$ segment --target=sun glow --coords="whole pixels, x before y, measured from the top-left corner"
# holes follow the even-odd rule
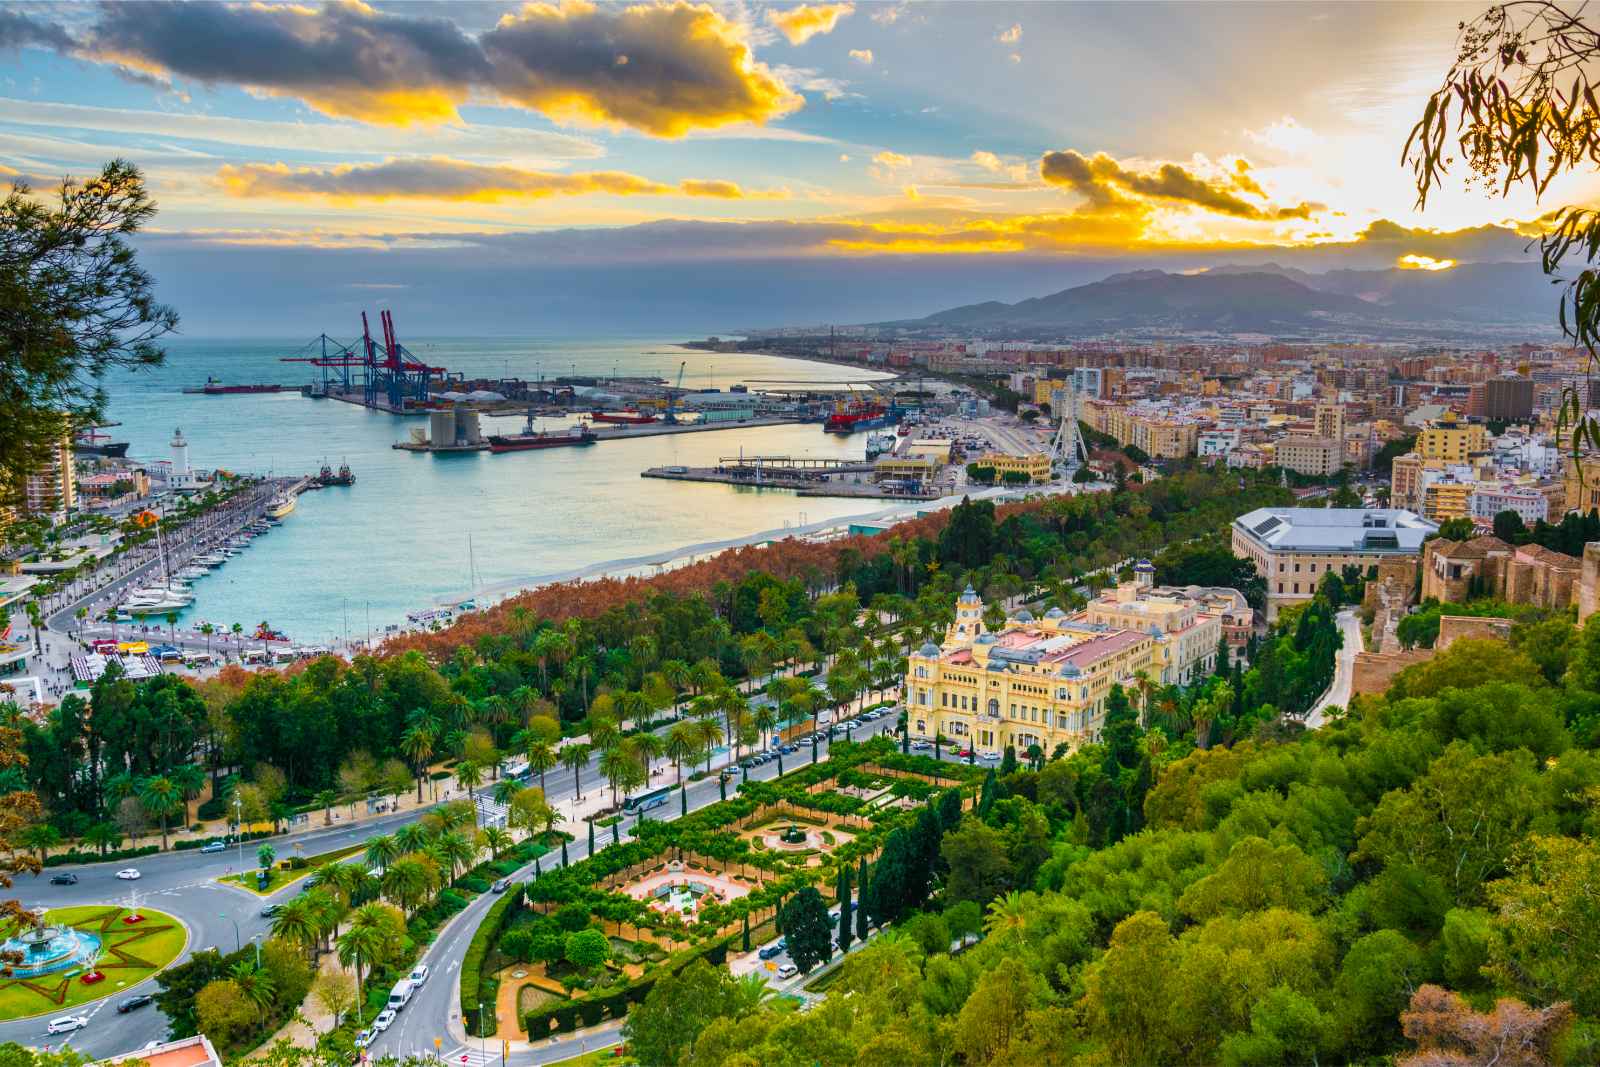
[[[1397,259],[1397,268],[1410,270],[1441,271],[1451,269],[1457,265],[1457,261],[1452,259],[1437,259],[1419,254],[1406,254]]]

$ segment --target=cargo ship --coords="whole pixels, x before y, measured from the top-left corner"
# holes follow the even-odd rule
[[[91,428],[78,434],[73,440],[72,451],[81,454],[98,455],[113,458],[125,458],[130,443],[123,441],[112,441],[109,435],[97,433],[95,428]]]
[[[245,394],[274,393],[296,388],[277,384],[260,383],[255,384],[227,385],[209,376],[204,385],[200,387],[190,387],[183,389],[183,393],[192,394],[217,395],[234,395]]]
[[[613,424],[636,425],[650,424],[658,421],[657,416],[632,410],[619,412],[606,412],[595,410],[590,413],[590,421]]]
[[[846,405],[840,405],[829,415],[824,424],[824,432],[845,434],[894,425],[899,420],[901,413],[897,407],[873,401],[857,401]]]
[[[534,430],[533,417],[530,413],[522,433],[511,435],[488,435],[489,449],[493,454],[569,446],[591,445],[598,439],[588,427],[581,424],[559,432]]]
[[[869,436],[866,447],[866,457],[869,462],[881,455],[894,452],[897,446],[897,437],[892,433],[885,432],[881,433],[874,433]]]

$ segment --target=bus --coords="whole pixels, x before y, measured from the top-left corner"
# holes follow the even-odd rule
[[[630,814],[637,814],[666,804],[675,786],[664,786],[652,791],[626,798],[623,804],[623,812]]]

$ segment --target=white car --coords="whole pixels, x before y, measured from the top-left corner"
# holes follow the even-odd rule
[[[87,1026],[89,1019],[85,1016],[76,1016],[68,1015],[51,1020],[47,1025],[47,1034],[52,1035],[67,1034]]]
[[[798,969],[796,965],[792,963],[785,963],[779,967],[776,973],[779,979],[788,979],[793,977],[798,973]]]
[[[358,1049],[364,1049],[371,1045],[377,1034],[374,1029],[369,1028],[360,1032],[354,1040],[354,1046]]]
[[[429,976],[430,970],[428,966],[420,964],[408,975],[409,980],[416,985],[420,985],[424,983]]]
[[[116,872],[116,878],[123,880],[137,880],[141,878],[141,874],[139,870],[135,868],[126,868]]]
[[[386,1009],[375,1018],[372,1026],[373,1030],[380,1033],[386,1031],[396,1018],[396,1013],[392,1010]]]

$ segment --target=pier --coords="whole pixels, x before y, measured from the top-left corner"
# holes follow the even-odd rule
[[[716,483],[795,491],[799,496],[908,500],[934,499],[936,491],[909,491],[901,485],[885,485],[874,481],[875,464],[859,461],[829,458],[777,456],[722,457],[716,467],[661,466],[642,471],[641,477],[669,480]]]
[[[591,432],[598,442],[669,435],[721,431],[798,424],[807,420],[789,417],[758,417],[739,421],[700,422],[672,424],[661,422],[631,425],[588,423]],[[489,451],[488,440],[469,440],[439,447],[426,440],[414,439],[394,443],[391,447],[401,451],[455,453]],[[514,412],[519,414],[525,411],[525,407]]]

